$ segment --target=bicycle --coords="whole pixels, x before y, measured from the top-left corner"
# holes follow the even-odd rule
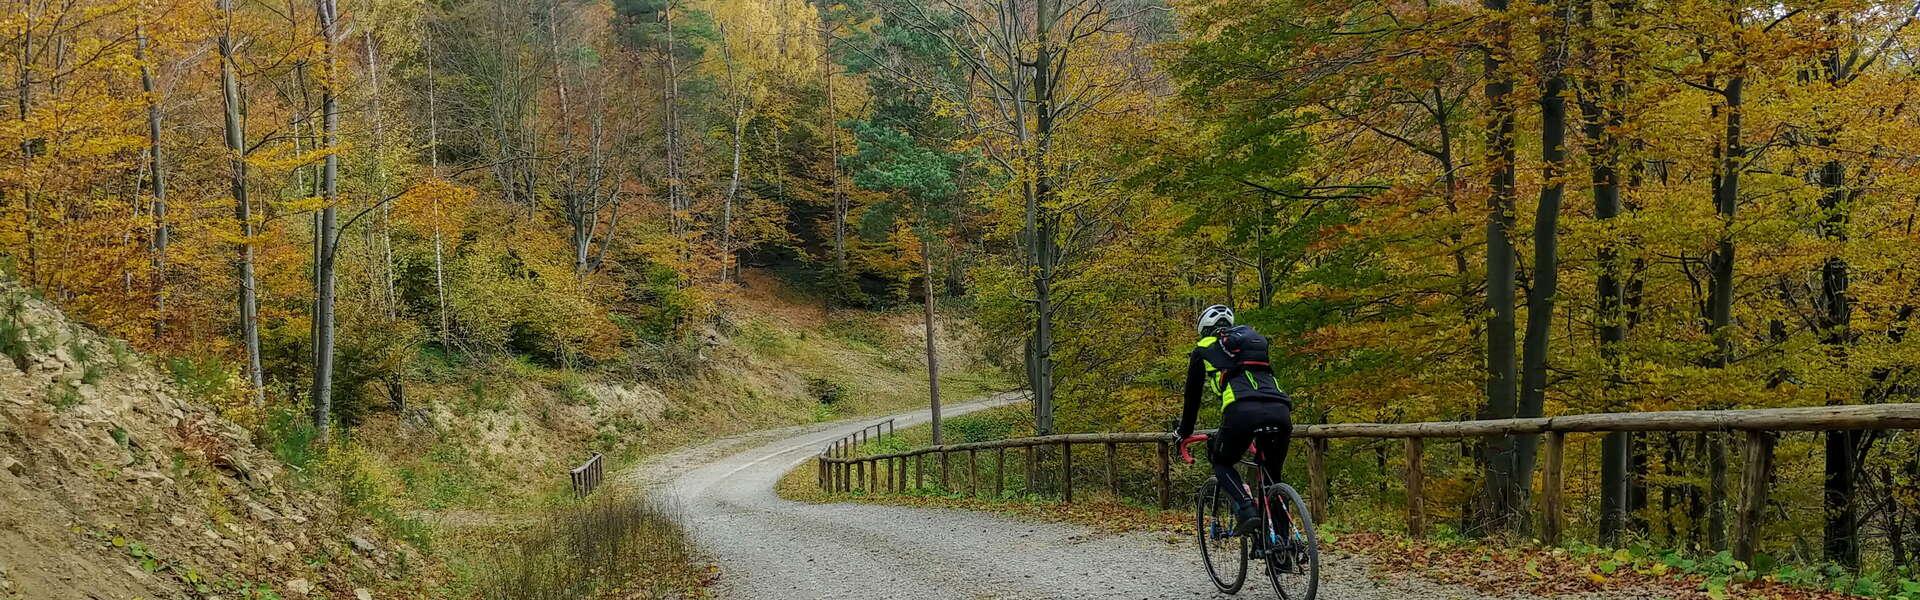
[[[1221,593],[1237,594],[1244,585],[1250,559],[1263,559],[1267,575],[1282,600],[1314,600],[1317,594],[1320,568],[1317,542],[1310,513],[1303,499],[1294,488],[1269,476],[1257,461],[1259,450],[1256,443],[1241,464],[1252,465],[1254,474],[1250,488],[1263,490],[1261,494],[1251,495],[1264,522],[1262,530],[1249,535],[1236,534],[1231,499],[1221,492],[1216,478],[1211,478],[1196,490],[1196,538],[1210,578]],[[1207,434],[1197,434],[1180,441],[1179,448],[1183,460],[1190,464],[1195,462],[1188,449],[1190,444],[1211,439]]]

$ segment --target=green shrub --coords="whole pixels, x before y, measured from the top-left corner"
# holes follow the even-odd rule
[[[176,388],[195,400],[211,403],[235,393],[237,384],[232,368],[217,356],[204,355],[200,356],[181,356],[169,358],[166,365]]]
[[[999,415],[976,413],[948,419],[943,422],[943,430],[947,443],[968,443],[1012,438],[1015,427],[1013,423]]]
[[[276,408],[269,412],[263,433],[263,445],[284,463],[298,471],[306,471],[312,466],[316,457],[314,444],[318,433],[309,416],[290,408]]]
[[[88,384],[97,383],[107,372],[106,367],[97,363],[95,354],[92,346],[76,336],[69,342],[68,347],[69,353],[73,359],[81,368],[81,381]]]
[[[0,312],[5,312],[0,317],[0,353],[9,358],[18,370],[25,371],[30,366],[28,360],[31,353],[45,350],[43,343],[35,331],[20,320],[26,297],[18,292],[7,292],[0,295]]]
[[[61,381],[56,381],[49,384],[46,395],[47,401],[58,411],[65,411],[81,403],[82,399],[78,392],[73,386]]]
[[[808,377],[806,381],[807,391],[810,396],[814,397],[819,405],[826,406],[833,406],[845,399],[847,392],[845,386],[827,379],[815,377]]]

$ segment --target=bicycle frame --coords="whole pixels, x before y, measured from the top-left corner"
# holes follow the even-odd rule
[[[1318,592],[1319,562],[1317,544],[1313,537],[1312,521],[1300,496],[1263,465],[1264,455],[1257,440],[1250,446],[1247,458],[1238,462],[1254,466],[1252,478],[1243,477],[1243,488],[1266,524],[1251,534],[1234,534],[1208,521],[1208,510],[1197,497],[1201,550],[1208,563],[1209,574],[1220,591],[1231,594],[1239,591],[1244,580],[1247,560],[1258,560],[1265,564],[1264,571],[1283,600],[1313,600]],[[1208,553],[1210,541],[1224,541],[1238,536],[1241,555],[1238,578],[1228,585]],[[1181,456],[1189,465],[1194,461],[1188,447],[1193,443],[1207,440],[1211,437],[1203,434],[1188,437],[1179,442]],[[1293,589],[1292,584],[1306,585],[1304,591]],[[1220,489],[1206,493],[1221,494]]]

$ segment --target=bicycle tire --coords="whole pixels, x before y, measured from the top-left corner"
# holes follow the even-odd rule
[[[1216,479],[1210,479],[1196,491],[1195,504],[1196,523],[1195,538],[1210,579],[1219,591],[1226,594],[1236,594],[1244,585],[1248,568],[1248,536],[1230,535],[1234,524],[1230,500],[1221,493]],[[1224,551],[1233,557],[1232,564],[1215,562],[1228,557],[1219,555]]]
[[[1266,553],[1265,569],[1278,597],[1284,600],[1316,600],[1320,571],[1320,561],[1317,538],[1309,509],[1297,490],[1284,483],[1278,483],[1265,488],[1270,514],[1276,502],[1285,509],[1281,519],[1268,518],[1263,533],[1271,542],[1290,540],[1298,544],[1285,553],[1270,551]],[[1276,521],[1285,522],[1281,526]]]

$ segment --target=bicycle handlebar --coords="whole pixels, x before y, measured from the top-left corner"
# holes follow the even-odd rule
[[[1179,448],[1182,460],[1187,464],[1191,464],[1195,462],[1188,449],[1189,445],[1196,443],[1207,441],[1211,437],[1207,434],[1199,433],[1188,436],[1179,442]]]

